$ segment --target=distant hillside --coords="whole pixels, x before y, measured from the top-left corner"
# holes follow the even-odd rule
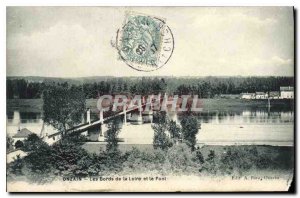
[[[203,77],[189,76],[151,76],[143,77],[145,76],[136,77],[132,76],[126,77],[102,76],[77,77],[71,78],[50,77],[34,76],[7,76],[7,79],[13,80],[16,79],[23,79],[29,82],[55,82],[60,83],[67,82],[73,84],[92,83],[96,83],[113,79],[135,80],[142,79],[142,78],[151,79],[157,78],[161,79],[164,78],[165,80],[172,79],[178,79],[182,80],[187,79],[185,80],[192,79],[206,80],[223,79],[244,79],[249,78],[252,76],[247,77],[239,76],[207,76]],[[273,76],[253,76],[253,78],[257,78],[262,79],[271,77]],[[294,77],[285,77],[283,78],[294,79]]]
[[[91,83],[103,81],[114,78],[113,76],[97,76],[87,77],[71,78],[67,78],[51,77],[33,76],[9,76],[6,78],[11,80],[18,79],[23,79],[29,82],[40,82],[38,83],[45,82],[55,82],[60,83],[67,82],[73,84]]]
[[[238,76],[232,77],[215,77],[211,76],[205,77],[175,77],[171,76],[147,77],[125,77],[99,76],[75,78],[54,78],[29,76],[27,77],[7,77],[6,89],[8,99],[17,98],[40,98],[45,88],[47,88],[47,84],[68,82],[68,83],[79,87],[84,91],[86,98],[96,98],[100,95],[110,94],[115,93],[150,94],[161,92],[165,92],[182,95],[197,95],[203,98],[211,98],[223,94],[235,94],[260,92],[279,91],[281,86],[294,86],[294,77],[242,77]]]

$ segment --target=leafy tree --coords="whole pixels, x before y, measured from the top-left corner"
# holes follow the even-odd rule
[[[192,149],[192,152],[195,148],[196,142],[196,136],[198,132],[198,121],[195,117],[189,116],[185,116],[187,117],[183,117],[182,121],[181,119],[182,134],[184,142]]]
[[[13,85],[13,81],[8,79],[6,82],[6,95],[7,99],[12,99],[14,94]]]
[[[165,150],[173,145],[172,144],[172,143],[168,135],[167,136],[168,125],[165,112],[159,112],[156,118],[157,122],[152,125],[152,127],[154,131],[153,146],[155,149],[159,148],[163,150]]]
[[[118,148],[118,135],[121,130],[121,126],[120,124],[121,122],[120,117],[113,117],[111,121],[108,124],[108,128],[106,138],[107,143],[106,148],[106,152],[107,156],[106,161],[106,165],[109,169],[114,170],[119,170],[123,167],[121,165],[123,161],[121,152],[120,151]]]
[[[113,117],[111,121],[108,124],[108,128],[106,138],[108,148],[114,148],[118,146],[118,135],[121,129],[121,121],[119,117]]]
[[[21,98],[27,98],[27,83],[24,79],[20,79],[16,81],[15,93],[17,93],[20,99]]]
[[[178,142],[178,141],[181,137],[181,130],[180,128],[175,121],[171,120],[168,123],[168,130],[170,134],[171,137],[175,143]]]
[[[44,115],[43,119],[45,123],[51,125],[58,130],[62,132],[63,135],[65,135],[68,128],[70,128],[77,124],[81,123],[82,116],[85,110],[85,97],[84,93],[81,88],[79,88],[74,86],[70,86],[66,83],[59,85],[52,85],[47,87],[43,94],[43,105]]]

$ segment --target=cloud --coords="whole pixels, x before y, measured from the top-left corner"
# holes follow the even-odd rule
[[[67,25],[60,23],[50,27],[48,31],[42,32],[36,32],[29,35],[20,34],[16,34],[13,38],[8,41],[8,53],[13,56],[7,60],[9,65],[14,65],[14,67],[7,69],[12,73],[16,73],[20,68],[20,66],[32,70],[25,70],[23,74],[29,75],[34,73],[39,75],[46,74],[50,74],[56,76],[79,76],[90,75],[96,72],[96,66],[105,63],[110,63],[102,60],[108,60],[112,57],[106,57],[108,53],[103,53],[105,50],[105,46],[108,46],[109,40],[104,45],[101,39],[96,35],[89,32],[80,25]],[[15,68],[15,70],[9,70]]]
[[[293,13],[291,8],[204,8],[185,8],[181,7],[169,8],[129,8],[132,10],[143,13],[149,13],[166,19],[174,35],[175,47],[172,57],[166,65],[158,71],[147,73],[137,72],[118,59],[117,50],[111,46],[110,41],[115,35],[117,29],[121,27],[125,14],[126,8],[106,8],[66,7],[58,8],[52,7],[46,8],[9,8],[8,12],[7,56],[7,75],[30,75],[75,77],[80,76],[107,75],[131,75],[135,76],[146,75],[199,75],[203,76],[208,75],[293,75],[293,22]]]

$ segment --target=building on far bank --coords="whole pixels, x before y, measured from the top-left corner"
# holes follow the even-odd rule
[[[279,99],[280,97],[280,92],[278,91],[270,91],[269,94],[269,98],[272,99]]]
[[[287,87],[280,87],[280,98],[285,99],[294,99],[294,87],[289,86]]]
[[[268,94],[264,92],[256,92],[255,95],[255,99],[267,99],[268,98]]]
[[[49,135],[47,133],[46,136],[43,137],[43,139],[47,144],[51,145],[58,141],[62,138],[61,132],[57,132]]]
[[[32,132],[26,128],[24,128],[20,130],[19,129],[16,135],[12,136],[12,137],[14,141],[15,144],[18,140],[23,141],[31,134],[34,132]]]
[[[220,96],[220,98],[231,99],[239,99],[240,97],[240,95],[238,94],[220,94],[219,98]]]
[[[241,93],[241,97],[240,95],[241,99],[255,99],[255,93]]]
[[[34,132],[32,132],[26,128],[22,128],[24,129],[18,130],[17,134],[16,134],[13,136],[12,137],[14,146],[17,148],[19,146],[23,145],[23,141],[28,138],[29,135],[33,133]]]

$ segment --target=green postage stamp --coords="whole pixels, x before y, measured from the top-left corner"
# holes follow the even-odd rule
[[[126,64],[135,69],[141,71],[152,71],[160,68],[168,62],[172,55],[174,48],[174,38],[170,28],[166,24],[165,20],[156,17],[129,12],[126,15],[124,24],[122,28],[118,30],[117,39],[117,47],[120,57]]]

